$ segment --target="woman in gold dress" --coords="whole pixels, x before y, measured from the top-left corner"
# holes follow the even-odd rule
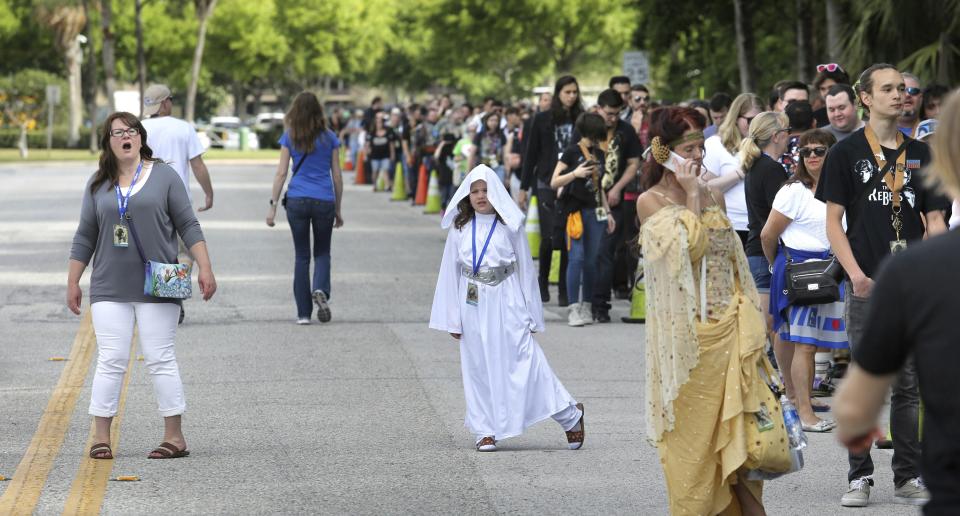
[[[657,446],[667,483],[670,512],[675,515],[765,514],[762,502],[762,482],[746,480],[747,424],[761,408],[758,365],[764,356],[765,326],[756,289],[740,241],[725,214],[723,195],[708,188],[699,178],[703,153],[705,118],[690,108],[668,107],[651,113],[650,135],[654,160],[648,160],[643,178],[645,191],[637,200],[637,211],[641,220],[640,243],[643,256],[647,296],[646,347],[647,438]],[[661,165],[666,162],[674,172]]]

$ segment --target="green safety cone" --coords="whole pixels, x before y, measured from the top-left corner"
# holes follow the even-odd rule
[[[645,306],[646,302],[645,289],[645,284],[643,271],[642,258],[638,263],[635,284],[632,295],[630,316],[620,318],[625,323],[645,323]]]
[[[561,251],[556,249],[552,251],[551,259],[550,272],[548,278],[548,284],[559,284],[560,269]]]
[[[394,183],[393,184],[393,194],[391,198],[392,201],[403,201],[407,200],[405,186],[402,164],[398,162],[396,166]]]
[[[436,171],[433,171],[430,176],[427,194],[427,199],[425,207],[424,214],[433,214],[440,213],[442,208],[441,203],[438,180]]]
[[[375,191],[381,192],[386,190],[386,176],[383,172],[379,172],[376,179],[375,184]]]
[[[538,259],[541,240],[539,225],[539,215],[537,198],[534,194],[531,198],[527,214],[526,223],[526,233],[531,253],[533,259]]]

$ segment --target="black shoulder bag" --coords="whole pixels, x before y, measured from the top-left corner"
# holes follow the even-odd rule
[[[784,293],[791,305],[807,305],[831,303],[841,300],[839,286],[843,276],[843,269],[836,257],[832,255],[824,260],[810,260],[798,263],[794,263],[786,247],[781,241],[784,251],[786,260]],[[888,161],[878,174],[874,175],[858,197],[861,213],[856,225],[857,230],[863,221],[865,204],[870,191],[874,189],[898,158],[905,150],[910,138],[906,138],[897,150],[896,155],[893,160]]]
[[[298,161],[293,170],[290,180],[291,183],[292,181],[308,154],[304,153]],[[281,201],[281,205],[286,209],[287,203],[287,193],[285,191]]]

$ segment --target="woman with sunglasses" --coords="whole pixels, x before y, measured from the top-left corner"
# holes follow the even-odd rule
[[[723,193],[726,209],[726,213],[739,237],[743,246],[746,245],[748,234],[748,221],[744,187],[745,175],[736,156],[741,142],[748,134],[750,122],[763,110],[763,103],[760,98],[751,93],[742,93],[733,100],[727,115],[719,127],[716,134],[707,138],[704,143],[705,149],[703,164],[707,171],[702,177],[713,188]]]
[[[815,355],[818,348],[843,349],[848,347],[844,321],[844,305],[842,301],[826,304],[799,306],[790,305],[782,290],[785,279],[786,251],[796,263],[812,259],[826,259],[830,254],[830,244],[826,234],[826,204],[813,198],[828,150],[836,141],[832,134],[824,130],[814,129],[803,133],[799,141],[800,162],[795,173],[777,193],[768,217],[760,235],[765,256],[773,266],[769,309],[781,341],[795,347],[786,346],[777,357],[782,375],[791,377],[793,390],[787,393],[796,407],[804,430],[810,432],[828,432],[835,426],[834,421],[817,418],[811,399]]]

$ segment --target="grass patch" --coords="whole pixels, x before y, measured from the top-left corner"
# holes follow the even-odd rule
[[[99,153],[92,153],[88,150],[80,149],[53,149],[49,152],[45,149],[30,149],[27,160],[22,160],[18,149],[4,148],[0,150],[0,162],[12,162],[63,161],[99,161]],[[203,156],[205,161],[213,161],[226,159],[235,160],[279,160],[280,150],[267,149],[252,151],[246,151],[215,149],[209,149]]]

